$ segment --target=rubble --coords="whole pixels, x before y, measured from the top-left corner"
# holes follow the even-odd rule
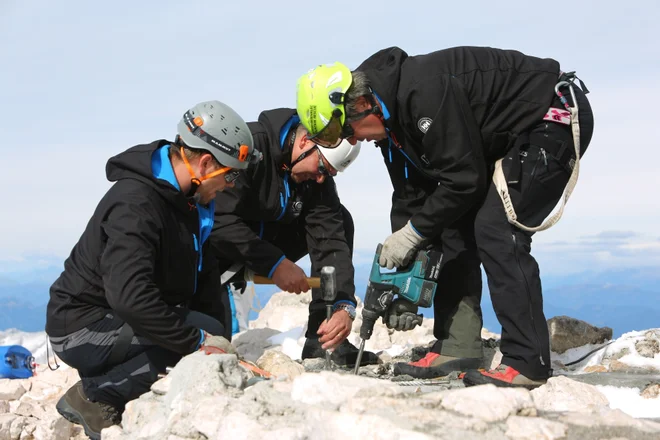
[[[233,438],[324,439],[489,439],[573,439],[587,440],[619,437],[630,440],[660,437],[660,421],[637,419],[612,406],[602,388],[585,382],[587,375],[595,385],[604,377],[639,377],[634,375],[623,376],[610,370],[624,367],[631,371],[652,372],[658,364],[655,342],[660,341],[660,329],[628,333],[575,368],[580,375],[552,377],[546,385],[533,390],[498,388],[492,385],[466,388],[456,374],[432,381],[421,381],[408,376],[393,376],[391,364],[415,361],[425,356],[434,343],[432,319],[425,319],[422,326],[410,332],[392,332],[379,321],[366,348],[379,354],[381,364],[361,367],[356,377],[350,369],[332,364],[329,369],[324,359],[300,360],[310,295],[275,294],[258,319],[250,323],[250,329],[237,335],[233,341],[239,356],[274,374],[269,381],[255,376],[240,366],[235,355],[207,355],[197,352],[185,357],[163,378],[153,384],[150,391],[127,405],[121,425],[103,431],[103,440],[155,439],[186,440]],[[75,371],[63,364],[57,372],[40,365],[34,378],[0,381],[0,440],[83,439],[82,429],[59,416],[54,403],[79,379]],[[498,334],[482,331],[484,352],[490,365],[496,365],[501,357]],[[651,403],[658,399],[658,380],[646,380],[636,392],[638,399]],[[574,350],[591,350],[588,346],[553,354],[553,363],[566,363],[575,358]],[[357,345],[358,318],[349,340]]]

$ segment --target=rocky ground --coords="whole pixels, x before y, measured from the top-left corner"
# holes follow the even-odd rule
[[[392,333],[379,324],[366,348],[377,352],[382,360],[380,365],[361,368],[359,377],[334,365],[328,369],[324,360],[298,360],[301,334],[300,323],[305,321],[306,297],[277,294],[248,330],[234,339],[240,356],[275,374],[274,380],[259,380],[238,365],[236,356],[195,353],[186,357],[164,378],[155,383],[151,392],[128,404],[121,425],[103,431],[103,440],[162,439],[169,440],[238,438],[321,439],[629,439],[660,438],[660,410],[655,419],[634,418],[618,409],[601,390],[600,385],[635,386],[646,403],[660,400],[660,373],[656,368],[660,359],[660,328],[632,334],[618,340],[575,365],[567,366],[579,354],[602,345],[603,332],[555,325],[554,335],[576,335],[589,340],[561,341],[562,353],[553,353],[553,367],[560,376],[550,379],[548,384],[532,391],[485,386],[465,388],[456,375],[429,381],[392,375],[392,362],[415,360],[423,356],[432,343],[432,320],[426,320],[423,326],[411,332]],[[57,372],[40,365],[35,377],[23,380],[0,380],[0,440],[63,439],[86,439],[80,428],[59,417],[54,403],[78,378],[76,372],[64,365]],[[483,336],[488,362],[494,365],[499,361],[498,335],[484,331]],[[578,325],[572,320],[567,320],[570,326]]]

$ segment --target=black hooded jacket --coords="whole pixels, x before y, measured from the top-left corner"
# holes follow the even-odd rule
[[[190,206],[184,194],[167,181],[152,177],[152,156],[157,149],[171,143],[165,140],[159,140],[147,145],[138,145],[110,159],[105,167],[108,180],[115,183],[102,198],[82,235],[64,264],[64,271],[51,287],[47,313],[46,332],[52,336],[65,336],[101,319],[111,311],[131,326],[136,334],[147,338],[158,345],[182,354],[192,353],[200,342],[200,330],[184,323],[177,313],[172,312],[172,306],[183,305],[210,315],[222,322],[226,321],[226,312],[221,300],[217,260],[213,259],[211,252],[203,252],[201,272],[195,242],[200,233],[199,217],[196,208]]]
[[[312,267],[335,266],[337,276],[337,300],[349,300],[355,303],[354,290],[354,272],[349,245],[345,235],[341,205],[333,178],[329,177],[321,184],[309,180],[296,185],[282,167],[291,163],[291,146],[281,144],[281,131],[292,117],[297,118],[295,109],[282,108],[261,112],[257,122],[248,123],[254,139],[255,147],[263,153],[263,161],[251,166],[237,179],[235,188],[226,190],[217,196],[214,229],[210,238],[212,246],[221,259],[243,263],[258,274],[270,276],[278,263],[284,258],[283,250],[266,240],[261,240],[261,233],[270,223],[291,224],[298,221],[304,231]]]
[[[355,70],[366,73],[374,91],[384,104],[389,115],[386,125],[393,136],[379,142],[394,188],[391,217],[393,230],[400,229],[409,218],[414,226],[424,237],[434,237],[467,212],[483,198],[488,182],[492,164],[509,150],[519,135],[531,129],[542,120],[554,97],[554,87],[561,71],[556,60],[531,57],[516,51],[477,47],[457,47],[417,56],[410,56],[398,47],[391,47],[375,53]]]

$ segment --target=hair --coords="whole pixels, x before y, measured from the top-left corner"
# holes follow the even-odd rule
[[[356,107],[357,100],[361,97],[366,96],[370,96],[372,93],[370,82],[365,73],[360,71],[354,71],[352,74],[352,83],[344,97],[344,102],[347,116],[358,113]]]
[[[309,132],[302,123],[299,123],[296,129],[296,138],[302,138],[302,136],[307,136]]]
[[[185,144],[181,138],[178,135],[173,145],[178,148],[169,148],[169,156],[170,160],[182,160],[181,153],[181,147],[183,147],[183,153],[188,161],[191,161],[199,158],[205,154],[211,154],[212,159],[214,164],[219,167],[223,167],[224,165],[219,163],[213,154],[206,150],[200,149],[192,148]]]

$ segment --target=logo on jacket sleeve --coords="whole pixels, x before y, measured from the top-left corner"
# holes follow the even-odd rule
[[[418,123],[418,127],[421,132],[426,133],[431,125],[433,121],[431,118],[425,117],[423,117],[419,119]]]

